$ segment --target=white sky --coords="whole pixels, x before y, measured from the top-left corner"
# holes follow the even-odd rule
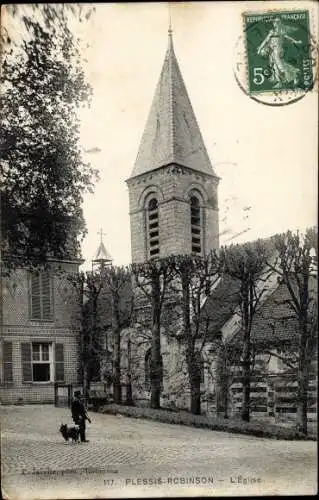
[[[303,228],[316,223],[317,149],[317,113],[318,93],[314,91],[297,103],[276,108],[256,103],[244,94],[234,79],[233,68],[236,42],[242,32],[241,13],[247,10],[267,10],[275,4],[269,2],[209,2],[199,3],[171,4],[175,51],[210,158],[217,174],[221,177],[219,193],[221,219],[227,214],[227,220],[220,221],[220,232],[228,228],[231,232],[221,239],[222,244],[233,234],[250,227],[252,229],[232,241],[239,242],[265,236],[291,228]],[[101,179],[93,194],[85,197],[84,212],[89,233],[83,244],[83,257],[91,260],[99,241],[98,231],[102,228],[106,235],[103,239],[116,264],[130,263],[130,239],[128,193],[125,181],[131,173],[167,47],[168,7],[166,3],[151,4],[108,4],[96,5],[96,13],[83,34],[89,42],[87,71],[94,93],[91,109],[82,113],[84,148],[99,147],[102,151],[88,156],[93,165],[100,170]],[[310,8],[313,17],[316,10],[315,4],[306,2],[286,2],[285,8]],[[252,206],[247,213],[242,210],[244,206]],[[249,219],[242,219],[249,212]],[[231,202],[226,199],[235,197]]]
[[[242,33],[241,13],[245,11],[264,11],[272,8],[297,9],[309,9],[314,23],[318,11],[316,2],[216,2],[171,4],[175,51],[188,92],[214,169],[221,178],[219,192],[220,218],[220,231],[231,230],[220,242],[250,226],[251,230],[232,241],[240,242],[270,235],[287,229],[304,228],[317,222],[317,123],[318,91],[312,91],[297,103],[278,107],[270,107],[253,101],[238,87],[233,74],[236,41]],[[76,26],[77,32],[89,46],[85,53],[87,77],[93,87],[94,94],[91,109],[81,112],[83,146],[86,150],[95,147],[101,148],[101,152],[87,155],[93,166],[99,169],[101,181],[97,184],[94,195],[85,196],[84,212],[89,234],[83,244],[83,255],[89,262],[96,250],[99,242],[98,232],[101,227],[106,235],[103,239],[116,264],[128,264],[130,260],[130,239],[128,193],[125,181],[131,173],[167,47],[169,10],[166,3],[96,4],[96,12],[89,22]],[[248,212],[243,211],[244,206],[252,206]],[[249,219],[242,219],[249,212]]]

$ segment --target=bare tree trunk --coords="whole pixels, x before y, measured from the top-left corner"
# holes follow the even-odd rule
[[[195,354],[195,343],[192,334],[190,319],[190,303],[189,278],[186,270],[186,274],[181,273],[182,290],[183,300],[182,304],[183,310],[183,317],[184,337],[187,343],[186,350],[186,360],[189,379],[190,393],[190,398],[191,414],[201,415],[200,376],[198,363],[199,361]]]
[[[224,349],[222,345],[218,350],[217,356],[216,377],[216,414],[221,417],[228,418],[228,391],[229,389],[228,384],[227,361]]]
[[[132,393],[131,374],[127,374],[126,393],[126,397],[125,404],[129,406],[134,406],[133,396]]]
[[[251,311],[253,300],[252,284],[247,279],[243,281],[242,288],[242,298],[243,302],[242,304],[243,312],[244,340],[242,366],[242,388],[243,386],[242,400],[241,417],[243,421],[249,422],[250,418],[250,393],[251,371],[251,346],[250,337],[252,316]]]
[[[242,403],[241,416],[242,420],[249,422],[250,418],[250,342],[245,342],[243,354],[243,360],[242,364],[243,366],[243,383],[242,381],[243,388]]]
[[[191,413],[195,415],[200,415],[201,413],[201,405],[200,386],[200,382],[198,379],[194,378],[191,382]]]
[[[151,398],[150,405],[152,409],[160,409],[160,400],[162,376],[162,359],[161,354],[160,331],[161,300],[160,289],[160,278],[158,274],[153,276],[152,291],[152,311],[153,315],[152,322],[152,333],[151,356],[150,371],[151,393]]]
[[[160,333],[160,326],[157,321],[153,324],[152,333],[151,360],[150,369],[151,395],[151,408],[158,409],[160,408],[161,380],[162,370],[161,356]]]
[[[114,338],[114,357],[113,361],[114,377],[114,402],[117,404],[121,404],[122,400],[121,387],[121,378],[120,355],[120,333],[118,329],[113,332]]]
[[[191,413],[197,415],[201,415],[201,405],[200,382],[200,368],[199,364],[200,360],[200,357],[196,355],[195,350],[194,339],[190,336],[187,342],[188,344],[186,350],[186,359],[188,371],[190,388],[191,409]]]
[[[307,351],[307,325],[306,321],[301,321],[300,327],[301,333],[300,347],[299,352],[298,375],[297,403],[297,414],[296,425],[298,430],[306,435],[308,430],[307,427],[308,386],[309,382],[309,365],[310,361]]]
[[[83,394],[85,401],[87,401],[89,393],[90,388],[89,369],[88,365],[89,364],[85,363],[83,365],[83,377],[82,386]]]
[[[113,366],[114,386],[113,384],[114,392],[114,400],[115,404],[122,404],[121,378],[121,336],[119,316],[119,299],[118,295],[116,291],[112,291],[112,322],[114,343]]]
[[[127,372],[126,395],[126,399],[125,404],[130,406],[134,405],[132,393],[132,385],[131,378],[132,380],[131,371],[131,343],[130,338],[128,339],[127,350],[128,361]]]
[[[195,350],[191,337],[188,340],[188,345],[186,349],[186,359],[188,371],[189,378],[190,392],[190,401],[191,413],[197,415],[201,415],[201,407],[200,384],[200,373],[198,365],[198,359],[195,354]]]

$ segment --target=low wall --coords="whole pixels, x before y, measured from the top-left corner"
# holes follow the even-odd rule
[[[54,404],[54,383],[39,385],[8,386],[0,386],[0,398],[1,404],[35,404],[37,403],[42,404],[47,403]]]

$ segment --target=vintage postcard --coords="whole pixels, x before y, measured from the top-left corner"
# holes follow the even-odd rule
[[[1,6],[0,321],[1,485],[6,500],[108,498],[259,496],[317,494],[317,306],[318,24],[318,3],[306,1],[287,1],[11,4]]]

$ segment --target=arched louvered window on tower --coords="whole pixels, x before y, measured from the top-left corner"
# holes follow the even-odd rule
[[[148,240],[149,254],[150,258],[158,257],[160,252],[159,241],[159,222],[158,203],[156,198],[153,198],[148,202],[147,213]]]
[[[191,229],[191,249],[192,253],[201,254],[202,252],[202,221],[200,204],[199,199],[195,196],[191,196],[190,201],[190,207]]]

